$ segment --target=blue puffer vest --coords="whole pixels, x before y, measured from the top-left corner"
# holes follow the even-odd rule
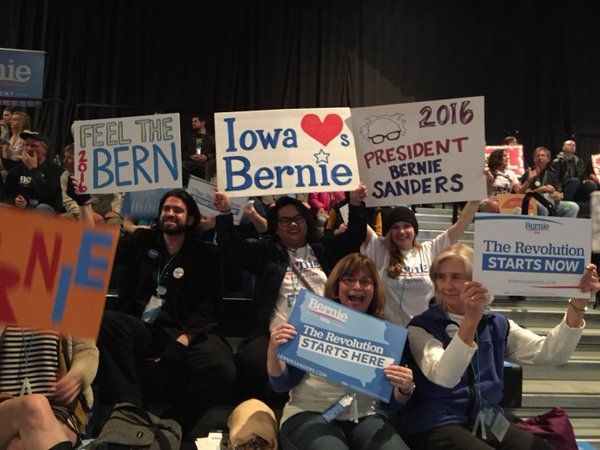
[[[431,382],[420,370],[412,355],[409,355],[416,388],[405,410],[404,419],[404,429],[409,433],[417,433],[448,424],[467,424],[473,421],[479,408],[476,402],[475,379],[473,371],[479,366],[480,380],[479,388],[483,400],[493,406],[498,406],[503,394],[503,364],[509,325],[508,320],[502,314],[492,313],[483,316],[478,326],[477,339],[478,350],[473,356],[471,365],[465,372],[456,386],[448,389]],[[427,311],[411,320],[408,326],[417,326],[424,329],[442,343],[445,349],[452,340],[445,328],[451,324],[458,325],[433,301]]]

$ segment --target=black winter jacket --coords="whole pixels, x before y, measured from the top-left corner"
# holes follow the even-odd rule
[[[258,314],[256,327],[254,335],[267,334],[269,327],[269,323],[274,310],[279,291],[289,263],[286,249],[280,242],[270,238],[266,238],[252,243],[245,241],[238,236],[233,226],[233,218],[231,214],[217,216],[217,241],[227,258],[234,258],[240,261],[243,268],[253,273],[256,277],[254,299],[258,304]],[[324,272],[328,275],[339,260],[347,254],[360,251],[360,247],[366,238],[366,210],[364,205],[358,206],[350,205],[349,212],[348,228],[344,233],[330,237],[322,237],[315,241],[308,243],[314,251],[318,261]]]

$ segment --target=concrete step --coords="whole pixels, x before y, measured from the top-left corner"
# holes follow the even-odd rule
[[[417,219],[420,227],[424,222],[431,223],[442,223],[448,226],[452,225],[452,216],[445,214],[416,214]]]
[[[452,205],[447,205],[447,207],[430,207],[432,208],[426,207],[422,207],[416,206],[416,216],[425,215],[439,215],[450,216],[450,221],[453,213],[453,209]]]
[[[451,223],[446,222],[442,222],[430,221],[428,216],[426,221],[419,220],[419,229],[430,230],[435,230],[444,231],[450,227]],[[467,231],[474,232],[474,226],[475,225],[471,224],[467,227]]]
[[[419,241],[431,240],[438,236],[444,230],[436,230],[424,229],[420,228],[418,236]],[[467,241],[474,242],[474,231],[466,231],[463,235],[462,239]]]
[[[522,406],[527,407],[545,408],[549,409],[555,406],[561,406],[565,408],[587,408],[595,410],[598,412],[598,406],[600,403],[600,395],[588,394],[582,394],[578,395],[572,394],[549,394],[545,393],[525,394],[522,395]]]
[[[600,360],[584,360],[571,358],[567,364],[557,365],[522,365],[523,374],[523,378],[527,380],[568,380],[569,382],[576,381],[600,381]]]
[[[531,380],[523,379],[523,401],[522,406],[525,408],[551,408],[554,406],[560,406],[567,408],[595,409],[600,417],[600,411],[598,407],[600,404],[600,381],[546,380]]]
[[[523,307],[519,305],[511,307],[501,307],[497,305],[493,305],[493,310],[498,312],[513,320],[520,325],[530,328],[535,327],[551,327],[557,325],[564,317],[567,307],[567,301],[562,304],[558,304],[550,306],[536,307]],[[600,328],[600,311],[592,310],[585,314],[586,328]]]
[[[571,358],[572,360],[585,361],[600,361],[600,350],[596,349],[585,347],[581,349],[576,349]]]
[[[590,350],[590,347],[598,348],[600,352],[600,330],[596,329],[585,328],[579,343],[576,350]],[[555,327],[526,327],[533,332],[541,336],[547,335],[550,330]]]

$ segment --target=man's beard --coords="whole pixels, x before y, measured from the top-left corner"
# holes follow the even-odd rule
[[[173,227],[166,227],[167,223],[166,219],[161,219],[159,222],[159,230],[164,233],[168,235],[175,235],[185,233],[186,229],[186,225],[182,223],[171,222],[169,223],[173,223],[177,226]]]

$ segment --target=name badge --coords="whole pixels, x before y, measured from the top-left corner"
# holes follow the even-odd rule
[[[149,324],[153,324],[160,311],[161,308],[165,301],[164,299],[156,295],[152,295],[145,308],[141,316],[141,320]]]
[[[296,295],[291,294],[287,296],[287,303],[289,308],[292,308],[296,300]]]

